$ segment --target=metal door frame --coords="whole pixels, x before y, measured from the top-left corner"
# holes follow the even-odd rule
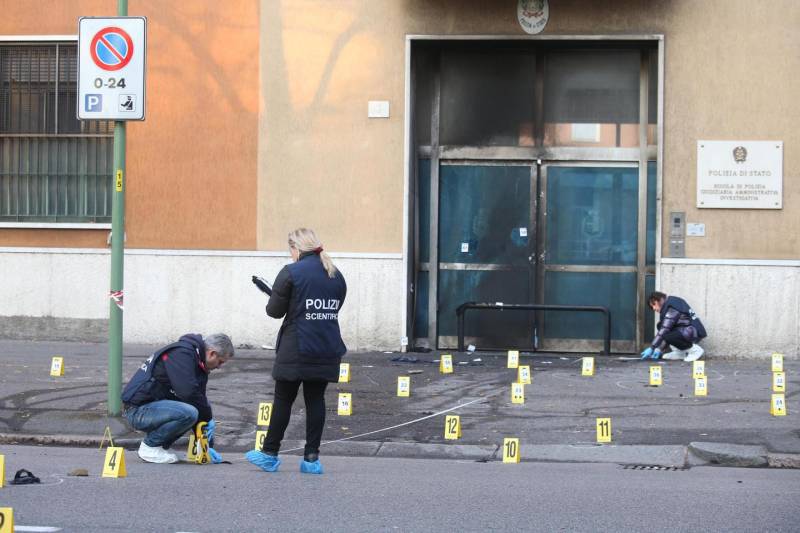
[[[537,252],[538,260],[537,266],[539,283],[535,290],[537,304],[544,304],[545,277],[548,271],[559,272],[610,273],[638,273],[637,266],[617,265],[547,265],[547,213],[548,197],[547,193],[548,177],[548,168],[553,167],[573,168],[577,167],[590,168],[638,168],[638,161],[543,161],[539,164],[540,170],[540,183],[539,234],[536,239],[538,246]],[[602,341],[583,339],[556,339],[548,341],[548,345],[542,347],[543,351],[588,351],[595,352],[602,349]],[[634,341],[611,341],[612,351],[633,352],[638,341],[639,325],[644,319],[636,312],[636,325]],[[537,313],[537,323],[544,324],[543,311]],[[637,261],[642,252],[637,242]],[[637,225],[642,215],[640,210],[637,214]],[[639,298],[637,275],[637,303]],[[641,178],[636,186],[641,188]],[[612,312],[611,318],[613,324],[614,316]],[[544,338],[539,334],[538,339]]]
[[[534,160],[456,159],[441,157],[438,162],[442,166],[487,166],[510,167],[529,167],[529,182],[530,192],[528,230],[528,247],[529,297],[535,297],[538,271],[536,263],[537,257],[538,242],[537,237],[538,213],[538,161]],[[431,267],[437,264],[432,261],[428,263],[419,262],[419,270],[429,272],[429,280],[434,278],[433,270],[436,270],[437,287],[435,292],[436,300],[432,296],[432,281],[429,290],[429,301],[435,301],[436,307],[436,316],[429,315],[429,342],[431,342],[431,329],[437,327],[438,309],[438,270],[458,270],[513,271],[522,269],[510,268],[497,264],[463,263],[459,262],[447,263],[438,263],[438,267],[432,270]],[[445,345],[457,346],[457,336],[440,336],[437,330],[435,341],[437,346]],[[436,220],[431,219],[431,242],[433,242],[433,231],[436,230],[437,262],[438,260],[438,215]],[[476,337],[467,337],[467,341],[471,344],[480,339]],[[438,195],[439,189],[437,184],[435,188]],[[439,179],[439,171],[436,178]]]
[[[416,251],[418,232],[410,232],[410,220],[417,220],[418,189],[409,184],[416,179],[417,159],[431,158],[431,207],[430,264],[438,264],[438,178],[440,161],[529,161],[612,162],[639,162],[639,203],[637,259],[637,310],[636,345],[641,346],[644,336],[644,322],[645,275],[654,274],[658,285],[661,256],[661,200],[663,165],[663,132],[664,67],[665,59],[663,34],[579,35],[406,35],[405,80],[405,165],[404,234],[406,238],[404,260],[408,277],[404,289],[404,298],[416,298],[416,273],[420,265]],[[545,147],[541,144],[543,108],[543,77],[538,74],[544,63],[539,60],[544,53],[537,54],[534,127],[535,147],[506,146],[439,146],[439,120],[441,80],[441,62],[434,73],[434,88],[431,111],[431,145],[419,146],[414,142],[411,125],[415,97],[412,84],[412,43],[442,41],[506,41],[526,40],[546,43],[571,41],[577,43],[637,41],[643,43],[655,43],[657,50],[641,49],[640,82],[639,147],[628,148]],[[657,176],[656,193],[656,244],[655,265],[646,266],[647,162],[656,161]],[[647,145],[649,82],[649,66],[651,62],[657,63],[656,145]],[[432,269],[429,276],[428,347],[437,349],[436,319],[438,302],[438,269]],[[415,307],[406,301],[403,311],[404,332],[407,337],[413,330],[414,315],[408,312]],[[408,339],[412,343],[427,340],[422,338]]]

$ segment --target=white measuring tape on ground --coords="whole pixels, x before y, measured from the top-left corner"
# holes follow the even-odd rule
[[[433,414],[422,417],[396,425],[360,434],[331,441],[322,442],[320,446],[351,440],[395,429],[416,423],[445,414],[476,403],[484,400],[487,398],[482,397],[438,412]],[[292,449],[286,450],[282,453],[304,450],[304,446]]]

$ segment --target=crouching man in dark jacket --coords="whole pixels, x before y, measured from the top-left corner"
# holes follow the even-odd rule
[[[694,361],[700,358],[704,353],[704,349],[698,345],[699,341],[707,336],[706,330],[696,314],[685,300],[681,298],[655,291],[648,297],[648,304],[655,312],[659,313],[658,331],[650,346],[641,353],[642,359],[659,359],[666,345],[670,345],[671,351],[662,357],[667,360],[675,360]]]
[[[174,463],[179,460],[175,454],[168,451],[172,444],[199,421],[208,422],[209,446],[213,446],[213,431],[215,424],[212,418],[212,410],[205,393],[209,372],[220,367],[234,355],[234,349],[230,338],[224,334],[214,334],[204,338],[198,334],[182,335],[179,341],[156,350],[140,367],[123,390],[122,398],[125,416],[133,428],[147,433],[139,448],[138,455],[144,461],[154,463]],[[212,459],[219,454],[209,449]]]

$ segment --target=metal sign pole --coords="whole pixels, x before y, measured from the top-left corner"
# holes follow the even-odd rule
[[[114,159],[113,163],[115,188],[113,193],[111,249],[111,274],[110,278],[111,292],[122,295],[124,275],[125,198],[126,142],[126,123],[122,121],[115,121],[114,134]],[[110,298],[109,334],[108,397],[108,415],[117,417],[121,412],[122,364],[123,310]],[[117,0],[117,15],[128,16],[128,0]]]

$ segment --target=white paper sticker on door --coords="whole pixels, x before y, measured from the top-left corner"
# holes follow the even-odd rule
[[[528,231],[526,227],[522,227],[518,229],[521,237],[527,237],[528,233]]]
[[[469,243],[467,242],[462,242],[461,245],[461,252],[464,253],[468,253],[469,251]]]

